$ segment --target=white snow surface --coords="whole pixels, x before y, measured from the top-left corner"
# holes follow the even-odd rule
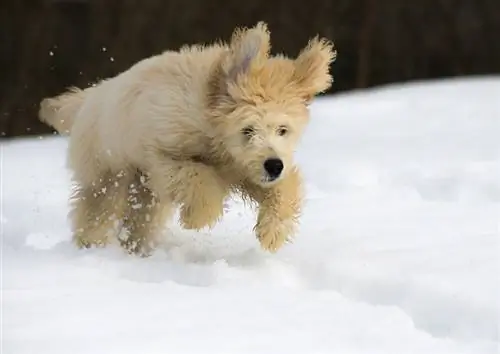
[[[107,354],[250,353],[289,354],[350,353],[391,354],[498,353],[499,344],[500,76],[397,85],[318,99],[311,107],[312,119],[296,155],[305,176],[307,199],[296,241],[274,255],[260,251],[252,231],[255,213],[245,208],[239,200],[232,201],[223,221],[213,229],[198,233],[182,230],[174,223],[166,246],[147,259],[129,256],[117,247],[98,250],[76,250],[70,242],[70,231],[67,219],[70,175],[65,165],[67,139],[59,137],[30,138],[2,142],[1,180],[2,274],[2,349],[4,354]]]

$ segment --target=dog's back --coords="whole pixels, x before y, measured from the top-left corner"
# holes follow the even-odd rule
[[[139,168],[146,168],[145,149],[152,149],[151,144],[160,144],[166,153],[182,158],[197,155],[207,150],[207,138],[210,134],[205,112],[209,77],[212,66],[221,56],[226,49],[218,44],[206,47],[196,46],[187,46],[178,51],[168,51],[142,60],[123,72],[85,89],[73,88],[57,96],[44,99],[40,104],[39,119],[52,127],[62,135],[70,135],[69,154],[70,165],[75,169],[82,165],[88,171],[91,160],[101,167],[107,166],[114,170],[131,164]]]

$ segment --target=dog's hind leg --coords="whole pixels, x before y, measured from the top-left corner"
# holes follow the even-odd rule
[[[126,206],[127,190],[129,175],[124,172],[117,175],[109,173],[104,174],[99,178],[88,186],[77,183],[76,189],[71,199],[71,203],[72,209],[70,213],[73,232],[73,240],[79,248],[88,248],[94,246],[101,247],[106,246],[109,242],[111,237],[116,237],[121,227],[120,223]]]
[[[156,242],[168,220],[173,214],[174,209],[172,203],[167,200],[160,201],[156,194],[147,186],[147,179],[145,175],[137,171],[132,183],[128,187],[128,192],[127,205],[124,220],[124,227],[127,231],[126,239],[120,240],[122,246],[132,253],[146,255],[156,246]]]

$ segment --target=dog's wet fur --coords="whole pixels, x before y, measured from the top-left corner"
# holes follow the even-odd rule
[[[328,68],[337,56],[332,43],[325,39],[312,38],[296,58],[270,54],[270,33],[265,23],[261,22],[251,28],[236,28],[229,42],[185,46],[177,51],[167,51],[139,62],[121,74],[84,89],[72,88],[57,97],[44,99],[40,107],[39,118],[63,135],[69,135],[68,162],[75,186],[70,214],[75,244],[81,247],[104,246],[117,237],[120,228],[126,228],[129,237],[120,243],[133,253],[148,254],[153,248],[155,238],[173,215],[176,208],[180,208],[180,224],[188,230],[214,226],[222,218],[224,201],[233,192],[259,207],[255,233],[263,249],[275,252],[294,236],[301,211],[303,192],[300,172],[293,160],[294,150],[309,120],[308,106],[316,95],[328,89],[333,81]]]

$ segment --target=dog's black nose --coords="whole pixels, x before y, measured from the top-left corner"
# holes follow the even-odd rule
[[[269,158],[271,159],[267,159],[264,163],[264,167],[269,176],[273,179],[276,179],[280,175],[282,171],[284,166],[282,160],[278,158]]]

